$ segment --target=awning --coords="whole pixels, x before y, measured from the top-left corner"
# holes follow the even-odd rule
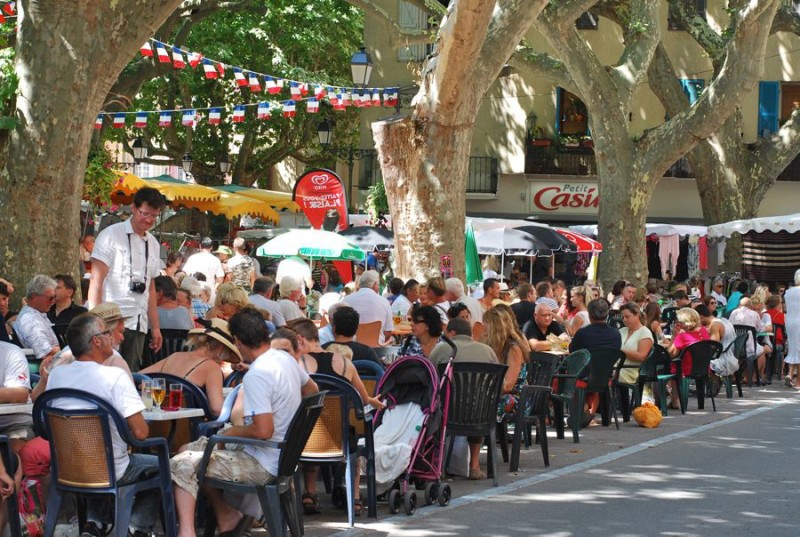
[[[220,195],[219,199],[215,201],[203,202],[192,202],[180,201],[175,203],[188,208],[194,208],[214,214],[224,216],[229,219],[232,219],[247,215],[260,218],[276,225],[280,222],[280,214],[266,203],[246,196],[242,196],[222,191],[217,191]]]
[[[576,245],[578,253],[583,253],[602,252],[602,245],[600,242],[573,231],[561,228],[555,228],[557,232],[565,237]]]
[[[299,211],[299,207],[292,199],[291,193],[246,187],[238,185],[220,185],[213,188],[235,194],[250,197],[266,203],[277,209],[286,209],[294,211]]]
[[[666,236],[670,235],[689,236],[693,235],[704,236],[707,234],[709,228],[705,226],[669,224],[652,223],[646,224],[645,235],[654,235]],[[593,225],[577,225],[569,226],[570,230],[586,236],[598,236],[598,231],[597,224]]]
[[[744,220],[737,220],[707,227],[709,237],[722,237],[729,238],[735,233],[745,234],[752,231],[758,233],[768,231],[776,233],[782,231],[793,233],[800,231],[800,213],[788,215],[756,218]]]
[[[120,176],[113,187],[111,197],[114,202],[128,204],[132,202],[136,192],[142,188],[149,187],[158,190],[170,203],[181,201],[204,202],[214,201],[220,198],[220,192],[212,188],[182,181],[164,176],[156,178],[141,178],[133,174],[122,172],[118,172]]]

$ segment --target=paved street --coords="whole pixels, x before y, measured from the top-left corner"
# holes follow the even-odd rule
[[[800,445],[800,396],[779,386],[750,390],[746,399],[718,400],[718,413],[691,411],[685,416],[675,413],[666,418],[660,428],[650,431],[626,423],[619,432],[597,426],[584,430],[580,446],[551,439],[551,470],[541,472],[541,454],[533,450],[523,454],[523,462],[531,469],[516,476],[503,472],[501,487],[494,489],[458,478],[452,482],[455,497],[449,508],[435,506],[419,509],[414,516],[388,516],[385,506],[380,506],[380,521],[340,532],[336,535],[390,535],[394,536],[457,535],[545,535],[562,537],[576,535],[714,535],[735,533],[742,535],[799,536],[800,528],[796,510],[800,496],[800,473],[797,468]],[[333,526],[343,527],[338,521],[334,524],[308,520],[307,535],[329,535]]]

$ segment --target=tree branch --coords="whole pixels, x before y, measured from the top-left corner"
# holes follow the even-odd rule
[[[562,0],[564,1],[553,2],[549,3],[542,13],[544,17],[553,23],[558,25],[562,30],[569,25],[574,25],[574,22],[585,12],[598,3],[598,0]]]
[[[575,94],[580,96],[580,91],[575,84],[569,71],[564,64],[564,63],[546,53],[538,52],[525,44],[517,48],[509,60],[509,64],[517,68],[525,68],[533,70],[539,75],[551,80],[559,86]]]
[[[758,152],[760,154],[757,160],[759,165],[764,168],[763,177],[777,177],[800,153],[800,110],[796,109],[792,113],[790,119],[785,122],[777,132],[767,139],[762,139]]]
[[[655,50],[661,40],[661,27],[658,23],[658,10],[660,2],[656,0],[634,0],[627,5],[630,15],[624,22],[623,29],[625,46],[619,61],[611,70],[611,75],[616,81],[617,87],[626,89],[629,96],[625,98],[625,102],[644,78],[648,67],[652,61]]]
[[[695,41],[702,47],[713,63],[720,62],[724,57],[725,52],[726,40],[713,29],[704,18],[698,16],[696,9],[696,2],[693,0],[670,0],[669,4],[674,7],[674,13],[683,24],[686,30]],[[729,24],[728,31],[732,30],[735,18],[731,17]]]
[[[800,35],[800,16],[791,3],[787,3],[780,6],[773,21],[772,32],[786,32],[798,35]]]

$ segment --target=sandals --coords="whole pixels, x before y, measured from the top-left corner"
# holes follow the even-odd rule
[[[486,479],[486,475],[482,470],[478,469],[470,469],[467,478],[469,480],[481,480]]]
[[[312,494],[305,492],[302,497],[302,503],[304,514],[309,515],[320,514],[322,511],[316,494]]]
[[[354,499],[354,516],[361,516],[363,511],[363,503],[362,501],[359,497],[358,499]]]

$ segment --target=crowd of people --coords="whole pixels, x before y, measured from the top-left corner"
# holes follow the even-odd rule
[[[384,403],[378,394],[368,393],[352,361],[367,360],[382,364],[376,351],[397,344],[397,354],[421,356],[441,365],[453,355],[445,336],[455,344],[455,362],[501,363],[507,366],[497,410],[498,421],[515,413],[532,351],[618,349],[624,353],[627,367],[620,369],[620,381],[635,384],[639,366],[659,343],[674,357],[693,341],[719,340],[726,351],[710,365],[714,374],[727,377],[741,368],[731,348],[736,325],[750,325],[759,336],[746,343],[747,354],[754,365],[750,383],[772,383],[764,367],[779,351],[786,356],[779,372],[786,386],[796,386],[800,359],[800,275],[783,296],[771,293],[767,286],[743,283],[727,294],[722,280],[713,280],[707,293],[697,281],[674,285],[666,295],[653,284],[641,287],[620,279],[606,296],[600,286],[590,281],[575,287],[547,275],[530,284],[517,274],[511,285],[488,264],[484,280],[473,293],[457,278],[398,279],[383,272],[387,260],[374,256],[355,268],[355,282],[344,284],[334,266],[319,259],[310,265],[298,257],[282,260],[275,274],[262,274],[258,260],[249,256],[242,239],[215,248],[210,238],[201,239],[198,251],[188,256],[174,251],[161,263],[158,242],[149,231],[166,203],[159,192],[145,187],[136,194],[130,218],[80,241],[81,264],[88,276],[84,305],[75,303],[79,285],[70,275],[37,275],[26,284],[23,308],[13,317],[8,315],[8,300],[14,285],[0,278],[0,311],[9,323],[0,323],[0,364],[3,368],[0,403],[24,402],[57,387],[87,388],[110,403],[124,417],[134,437],[145,438],[149,433],[142,402],[132,381],[132,373],[170,373],[204,390],[211,412],[218,415],[223,403],[223,381],[233,370],[246,371],[229,427],[222,434],[281,441],[303,396],[318,390],[310,374],[325,373],[352,383],[365,403],[380,409]],[[30,414],[0,415],[0,433],[8,436],[20,460],[18,467],[0,470],[0,496],[9,494],[23,477],[46,480],[50,469],[49,444],[34,434]],[[278,451],[270,448],[219,448],[213,453],[208,474],[245,482],[268,482],[277,474]],[[181,537],[193,536],[198,488],[196,470],[206,442],[202,437],[182,449],[171,462]],[[118,482],[130,482],[155,469],[155,459],[113,443]],[[216,491],[208,491],[220,533],[236,530],[247,519]],[[153,363],[148,355],[162,346],[162,330],[185,330],[188,335],[186,348]],[[309,514],[320,512],[316,469],[305,467],[304,511]],[[152,497],[136,504],[133,526],[147,534],[156,519]],[[483,438],[469,438],[469,480],[486,478],[478,459]],[[92,508],[81,536],[103,535],[103,512]],[[591,424],[599,401],[591,399],[572,417]],[[364,325],[376,326],[374,341],[358,335]],[[38,384],[31,388],[29,361],[38,369]],[[677,389],[672,387],[669,404],[677,408]],[[690,359],[683,361],[684,375],[691,366]],[[356,515],[362,510],[356,490]],[[64,400],[65,409],[79,403]],[[662,314],[668,307],[675,319]]]

